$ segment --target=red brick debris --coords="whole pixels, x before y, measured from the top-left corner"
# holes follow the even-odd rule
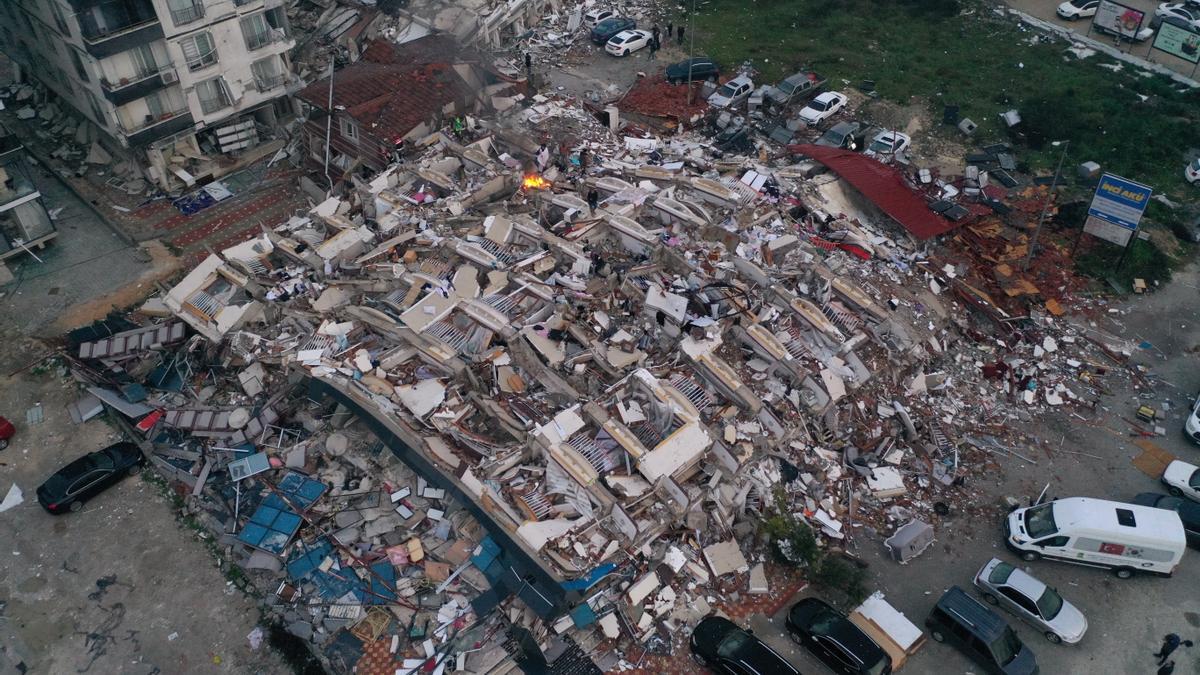
[[[701,95],[702,83],[694,82],[691,86],[695,91],[692,104],[688,106],[688,85],[673,85],[666,82],[664,73],[660,72],[644,78],[640,78],[621,101],[621,107],[648,116],[673,118],[679,120],[686,120],[699,113],[703,113],[709,107]]]

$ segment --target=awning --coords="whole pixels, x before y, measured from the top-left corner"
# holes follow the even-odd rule
[[[880,162],[875,159],[849,150],[813,145],[788,146],[793,151],[818,161],[855,188],[876,206],[906,229],[911,235],[920,240],[925,240],[950,231],[966,221],[954,222],[933,211],[926,199],[911,187],[900,170]]]

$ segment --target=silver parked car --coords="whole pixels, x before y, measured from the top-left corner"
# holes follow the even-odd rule
[[[1088,628],[1087,620],[1075,606],[1065,600],[1052,588],[1015,566],[993,558],[982,567],[974,579],[974,583],[989,604],[1001,606],[1043,632],[1047,640],[1053,643],[1065,642],[1071,644],[1079,642]]]

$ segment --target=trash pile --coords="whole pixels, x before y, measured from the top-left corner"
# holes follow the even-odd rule
[[[1008,462],[1036,463],[1049,449],[1022,433],[1038,410],[1066,405],[1085,418],[1112,377],[1143,377],[1125,364],[1133,345],[1029,301],[1020,313],[996,303],[978,281],[986,261],[916,242],[809,159],[713,155],[705,139],[692,131],[661,139],[568,98],[533,96],[492,119],[470,120],[471,137],[436,131],[402,162],[243,244],[214,253],[129,317],[136,325],[74,343],[74,372],[88,390],[79,410],[113,409],[257,588],[272,588],[270,612],[341,671],[351,669],[366,645],[384,642],[402,672],[485,671],[506,659],[543,664],[587,655],[601,672],[632,666],[631,649],[682,650],[690,627],[727,593],[771,593],[763,565],[774,565],[757,524],[782,507],[811,526],[824,547],[846,550],[916,522],[935,528],[946,510],[987,510],[972,493],[971,479]]]

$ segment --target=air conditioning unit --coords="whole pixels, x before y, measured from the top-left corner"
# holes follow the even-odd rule
[[[172,70],[165,70],[161,72],[161,79],[164,84],[169,84],[174,83],[178,81],[178,76],[176,70],[170,69]]]

